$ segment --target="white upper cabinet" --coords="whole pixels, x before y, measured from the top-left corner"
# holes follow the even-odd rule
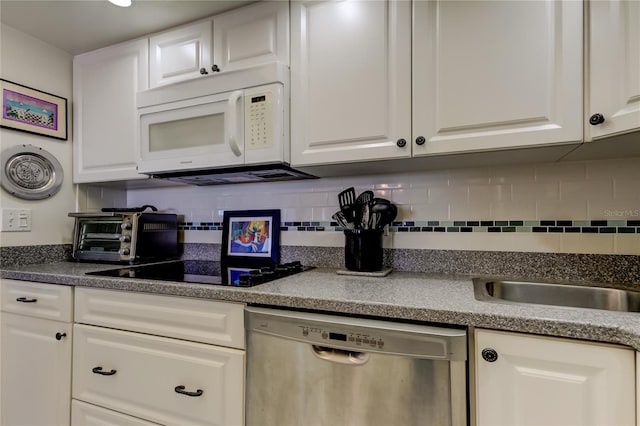
[[[150,37],[149,42],[150,55],[149,59],[150,73],[150,88],[155,87],[201,76],[201,68],[207,73],[215,72],[212,68],[213,64],[212,59],[212,20],[207,20],[167,31]]]
[[[315,2],[292,2],[291,75],[292,122],[292,163],[296,166],[503,149],[582,141],[583,10],[581,1],[463,1],[439,0],[435,1]]]
[[[411,66],[411,18],[410,1],[359,1],[292,1],[291,8],[291,162],[293,166],[411,157],[411,82],[410,78]]]
[[[636,0],[600,0],[588,2],[588,96],[585,112],[585,137],[589,140],[640,129],[640,3]],[[605,119],[602,123],[598,114]]]
[[[486,330],[476,330],[476,384],[477,426],[511,426],[515,425],[546,426],[556,425],[631,426],[635,424],[635,352],[630,349],[565,339]]]
[[[259,65],[269,62],[278,62],[289,65],[289,5],[287,1],[271,1],[265,0],[254,4],[218,15],[213,18],[214,28],[214,63],[223,71]]]
[[[287,1],[262,1],[254,4],[217,15],[210,19],[186,25],[154,35],[149,38],[150,58],[150,84],[151,88],[199,77],[204,75],[260,65],[269,62],[279,62],[289,65],[289,9]]]
[[[74,141],[73,146],[74,168],[73,179],[74,183],[126,180],[147,177],[138,174],[136,168],[138,140],[138,131],[136,101],[136,92],[148,88],[148,39],[143,39],[112,46],[74,57],[73,74],[73,113]]]
[[[424,155],[512,148],[582,140],[582,29],[583,15],[582,2],[549,0],[539,1],[414,1],[413,68],[413,155]]]

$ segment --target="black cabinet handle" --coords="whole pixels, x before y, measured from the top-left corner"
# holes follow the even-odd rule
[[[55,336],[56,340],[60,341],[63,337],[66,337],[66,333],[63,333],[57,332]]]
[[[421,136],[420,136],[416,138],[416,144],[420,146],[425,144],[426,140],[425,137]]]
[[[398,138],[396,145],[401,148],[405,147],[407,143],[405,139],[403,138],[399,139]]]
[[[107,371],[103,371],[101,366],[97,366],[99,367],[94,367],[92,370],[93,373],[102,375],[109,376],[116,374],[117,371],[112,369],[113,370]]]
[[[481,354],[482,354],[483,359],[488,362],[495,362],[498,358],[498,352],[491,348],[486,348],[484,349],[483,349]]]
[[[179,385],[181,386],[177,386],[174,388],[175,392],[181,394],[186,395],[192,397],[197,397],[201,396],[204,392],[200,389],[198,389],[194,392],[190,392],[185,390],[185,386]]]
[[[204,75],[208,74],[208,73],[207,69],[203,67],[204,68],[202,68],[199,70],[200,74]]]
[[[37,302],[37,299],[33,298],[32,299],[28,299],[25,297],[20,297],[16,299],[17,302],[28,303],[33,303]]]
[[[220,71],[219,67],[215,64],[214,64],[211,69],[212,69],[213,72],[220,72]]]
[[[598,113],[595,114],[594,114],[589,118],[589,122],[590,124],[595,126],[596,125],[602,124],[605,120],[604,116],[602,114]]]

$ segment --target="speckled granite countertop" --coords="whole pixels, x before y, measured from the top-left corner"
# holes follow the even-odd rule
[[[471,279],[464,276],[442,276],[419,273],[395,272],[384,278],[372,278],[337,275],[333,269],[317,269],[250,288],[242,288],[133,279],[108,278],[84,275],[88,272],[109,269],[114,265],[61,262],[55,263],[7,267],[0,270],[2,278],[111,289],[193,297],[333,312],[478,327],[583,339],[627,345],[640,351],[640,315],[636,313],[625,313],[534,305],[521,305],[475,301]]]

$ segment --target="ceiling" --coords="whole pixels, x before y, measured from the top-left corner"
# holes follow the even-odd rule
[[[133,0],[133,5],[127,9],[112,5],[106,0],[0,0],[0,19],[2,23],[42,40],[74,55],[128,40],[232,9],[254,2],[256,0]]]

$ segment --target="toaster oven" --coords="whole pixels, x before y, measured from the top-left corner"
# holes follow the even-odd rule
[[[75,220],[72,257],[79,261],[91,261],[121,263],[134,263],[148,261],[175,259],[178,255],[177,214],[150,212],[119,212],[87,213],[69,213]]]

